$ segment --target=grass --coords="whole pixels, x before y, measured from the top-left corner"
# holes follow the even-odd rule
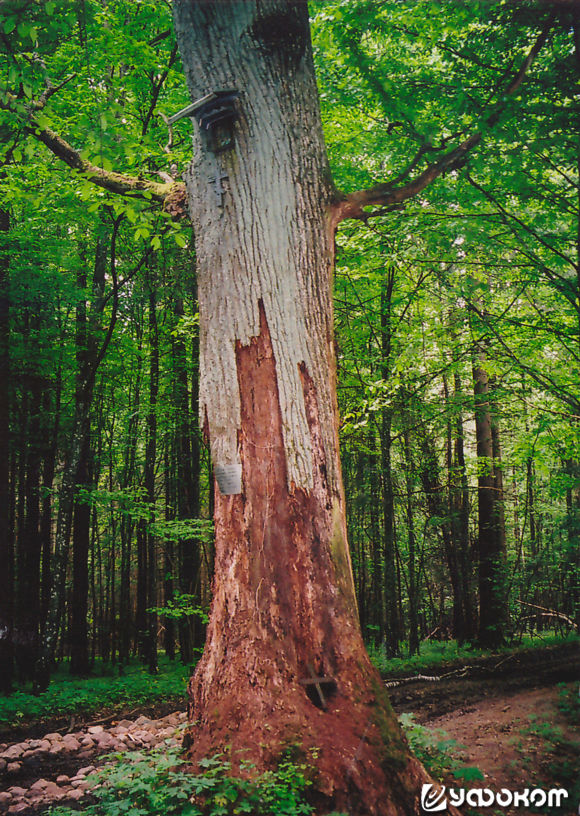
[[[98,661],[93,674],[90,678],[73,678],[68,673],[68,663],[62,664],[54,674],[48,691],[35,698],[28,689],[20,690],[7,697],[0,696],[0,724],[16,724],[33,720],[48,719],[82,714],[87,715],[95,714],[107,709],[135,708],[179,698],[184,699],[186,684],[190,674],[189,669],[176,662],[161,658],[159,662],[159,674],[151,676],[139,661],[135,661],[124,668],[124,674],[120,676],[118,668]]]
[[[462,660],[472,660],[479,657],[489,656],[491,652],[477,649],[470,644],[459,647],[456,641],[432,641],[424,642],[421,646],[421,653],[417,655],[394,658],[387,658],[384,646],[376,647],[371,644],[366,646],[371,660],[381,674],[388,674],[420,672],[425,669],[441,664]],[[527,636],[521,639],[517,644],[507,645],[493,654],[500,654],[533,648],[545,648],[570,643],[580,643],[578,635],[574,633],[567,636],[558,635],[553,632],[543,632],[541,636]],[[403,654],[408,653],[407,643],[403,643],[401,647]]]
[[[530,716],[530,725],[522,730],[523,735],[531,735],[542,740],[543,746],[538,754],[543,757],[542,767],[544,771],[554,783],[561,785],[568,790],[570,802],[577,802],[580,797],[580,778],[578,771],[580,764],[580,741],[576,739],[571,739],[564,735],[564,729],[553,723],[548,714],[541,717]],[[565,718],[571,728],[576,729],[580,710],[580,700],[578,694],[578,688],[576,683],[561,683],[559,687],[558,709]]]
[[[167,701],[183,699],[190,670],[176,661],[172,662],[162,656],[159,662],[159,674],[151,676],[137,659],[124,668],[124,674],[120,676],[118,667],[97,661],[91,678],[79,679],[69,676],[67,662],[62,663],[54,673],[49,691],[37,697],[33,696],[29,688],[22,688],[9,697],[0,696],[0,723],[13,725],[33,720],[50,719],[81,714],[89,716],[107,709],[136,708]],[[474,649],[467,645],[460,648],[455,641],[429,642],[422,644],[420,656],[387,659],[384,649],[368,646],[371,660],[382,674],[417,673],[458,660],[470,660],[490,653]],[[523,639],[520,649],[544,647],[579,641],[577,634],[564,638],[545,631],[541,637]],[[507,646],[503,651],[511,651]]]

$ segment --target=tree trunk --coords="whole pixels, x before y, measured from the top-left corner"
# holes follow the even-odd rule
[[[464,612],[458,555],[452,535],[450,520],[450,511],[441,476],[435,443],[425,428],[421,434],[420,441],[422,457],[421,470],[421,480],[426,497],[429,513],[434,517],[440,520],[438,524],[444,548],[452,591],[453,603],[453,635],[457,638],[459,633],[464,631]]]
[[[17,671],[20,682],[24,682],[32,679],[39,643],[41,545],[40,532],[40,483],[42,452],[41,426],[42,422],[42,391],[43,381],[39,372],[35,368],[35,364],[31,361],[31,369],[27,378],[29,382],[28,419],[26,423],[26,446],[20,451],[24,461],[24,483],[20,486],[25,502],[25,521],[20,533],[20,539],[17,554],[17,589],[15,615],[15,635],[14,642]],[[38,317],[32,321],[34,334],[38,333]]]
[[[165,493],[165,522],[174,521],[176,502],[176,491],[177,487],[175,475],[177,468],[175,460],[175,445],[171,444],[173,440],[172,434],[166,434],[164,455],[165,463],[164,469]],[[163,586],[163,606],[168,607],[174,600],[174,576],[175,572],[174,551],[174,545],[173,541],[168,540],[163,543],[163,569],[164,573]],[[163,639],[165,654],[171,661],[175,660],[175,627],[173,618],[167,614],[162,617]]]
[[[9,275],[10,259],[8,249],[8,239],[10,227],[10,216],[8,211],[0,208],[0,238],[3,242],[0,246],[0,693],[7,694],[12,692],[13,670],[13,617],[14,591],[13,547],[10,505],[10,446],[9,442],[10,414],[9,384],[10,378],[9,335],[10,331],[9,316]]]
[[[89,575],[88,571],[91,509],[87,502],[75,500],[73,512],[72,543],[72,581],[70,638],[71,654],[70,673],[75,676],[85,676],[89,675],[88,628],[87,620]],[[76,359],[77,367],[76,412],[82,411],[82,401],[84,397],[83,386],[88,372],[89,356],[87,325],[87,305],[84,295],[80,294],[76,309]],[[88,466],[90,439],[90,423],[88,423],[86,437],[83,444],[76,477],[78,486],[90,489]],[[82,263],[77,279],[78,293],[83,293],[86,288],[86,264]],[[98,265],[101,252],[100,241],[97,241],[96,265]]]
[[[492,412],[489,379],[484,367],[485,350],[480,347],[474,373],[475,416],[478,468],[478,508],[479,512],[478,543],[478,569],[480,604],[478,635],[478,644],[483,648],[495,648],[504,644],[504,631],[506,620],[505,579],[505,529],[503,509],[503,488],[499,463],[496,457],[499,453],[499,439]]]
[[[189,685],[191,759],[196,761],[231,744],[233,755],[265,767],[276,762],[285,747],[299,748],[317,770],[317,803],[349,810],[350,814],[416,814],[421,783],[429,781],[423,768],[411,757],[378,675],[367,658],[360,632],[348,549],[338,447],[332,296],[333,238],[333,199],[322,137],[305,4],[272,0],[223,3],[178,1],[174,5],[177,33],[191,97],[195,100],[214,90],[236,88],[239,93],[233,148],[220,151],[216,133],[195,126],[193,164],[186,176],[196,239],[200,313],[200,414],[209,439],[214,470],[223,488],[215,487],[215,573],[214,594],[205,652]],[[322,687],[328,706],[322,710],[312,686],[299,682],[310,677],[310,669],[333,680]]]
[[[40,636],[42,641],[44,634],[44,625],[48,612],[51,587],[51,554],[53,515],[53,501],[52,492],[55,473],[60,423],[61,398],[62,382],[59,368],[53,389],[45,388],[43,407],[45,419],[43,431],[43,486],[45,493],[42,502],[42,512],[40,526],[40,534],[42,557],[40,612]]]
[[[177,500],[178,518],[184,519],[198,518],[200,513],[199,480],[199,446],[192,429],[187,369],[187,350],[184,341],[180,338],[173,341],[174,367],[175,409],[177,414],[176,429],[176,444],[178,456]],[[199,592],[201,560],[199,556],[199,542],[193,539],[182,539],[178,544],[179,564],[179,587],[181,593],[195,596],[194,601],[196,606],[202,605]],[[185,665],[191,664],[194,655],[193,648],[201,645],[196,634],[198,616],[187,616],[179,621],[180,660]],[[176,316],[181,316],[184,312],[182,299],[175,299],[174,310]]]
[[[419,577],[417,569],[417,545],[414,526],[413,503],[414,486],[413,481],[413,466],[409,425],[407,419],[404,430],[404,446],[406,478],[406,488],[408,547],[408,587],[409,609],[409,655],[419,654],[420,647],[418,621],[418,589]]]
[[[462,389],[460,375],[456,372],[454,376],[454,393],[456,405],[456,410],[453,469],[454,481],[451,494],[452,510],[457,525],[458,535],[458,553],[460,568],[461,594],[464,612],[464,628],[463,635],[464,639],[472,643],[476,638],[477,624],[476,607],[473,595],[472,582],[472,556],[470,544],[469,525],[469,512],[470,508],[468,480],[465,461],[463,416],[459,407],[462,399]]]
[[[369,492],[370,532],[372,567],[371,588],[369,606],[369,621],[373,626],[373,638],[377,646],[384,638],[384,620],[382,588],[383,584],[382,542],[381,535],[381,496],[380,485],[381,481],[380,468],[380,453],[377,449],[377,442],[375,432],[369,434],[368,443],[369,453],[367,457],[369,472]]]
[[[150,508],[149,522],[155,521],[155,470],[157,450],[157,402],[159,386],[159,340],[156,310],[156,296],[152,287],[149,293],[149,333],[150,355],[149,388],[149,409],[147,419],[147,436],[144,479],[146,498]],[[155,610],[157,606],[157,572],[156,541],[154,533],[148,528],[147,535],[147,640],[146,659],[150,674],[156,674],[158,669],[157,642],[157,634],[158,616]]]
[[[393,410],[390,405],[385,405],[381,411],[381,461],[383,482],[383,598],[385,641],[387,656],[392,657],[399,655],[400,630],[397,603],[397,581],[395,551],[395,506],[392,471],[392,430]],[[381,291],[381,377],[387,383],[391,373],[392,333],[391,319],[392,299],[396,271],[391,266],[383,279]]]
[[[129,663],[132,635],[136,647],[139,637],[139,627],[137,622],[133,628],[133,605],[131,595],[131,578],[132,544],[135,528],[135,523],[129,514],[123,514],[120,526],[121,548],[119,617],[122,622],[119,645],[119,656],[122,663]],[[128,490],[132,485],[135,478],[135,467],[140,424],[139,419],[141,403],[142,355],[142,333],[138,322],[138,352],[129,393],[131,394],[131,411],[127,435],[127,442],[121,484],[122,490]],[[143,615],[146,604],[143,595]],[[137,587],[140,586],[138,573]]]
[[[147,662],[148,632],[147,599],[148,578],[147,537],[146,520],[140,519],[137,524],[136,543],[137,576],[136,599],[135,628],[135,645],[139,655],[143,662]]]

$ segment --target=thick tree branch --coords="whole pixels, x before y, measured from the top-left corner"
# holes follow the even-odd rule
[[[60,136],[49,128],[35,128],[28,125],[25,130],[43,143],[54,155],[70,167],[82,174],[91,182],[100,187],[116,194],[127,195],[142,193],[150,193],[153,200],[164,203],[175,185],[168,183],[160,183],[105,170],[82,158],[78,152]]]
[[[347,218],[355,218],[365,221],[376,213],[365,212],[364,207],[381,205],[388,208],[399,205],[418,194],[444,173],[461,166],[468,153],[483,140],[483,128],[474,133],[437,161],[431,164],[416,178],[404,186],[395,187],[397,180],[377,185],[372,188],[338,196],[333,208],[332,221],[335,226],[341,221]],[[519,70],[505,91],[501,102],[497,104],[493,112],[484,122],[487,129],[497,122],[505,106],[503,100],[515,94],[520,87],[530,67],[546,42],[557,15],[555,8],[548,17],[537,39]],[[377,215],[386,212],[382,210]]]
[[[58,158],[74,170],[81,174],[90,182],[112,193],[127,196],[142,196],[160,203],[170,212],[179,217],[185,210],[185,185],[178,181],[161,183],[106,170],[85,159],[64,139],[49,127],[43,126],[37,121],[36,116],[44,107],[48,99],[71,78],[57,86],[53,86],[49,83],[40,98],[26,105],[26,114],[20,118],[25,118],[24,131],[41,142]],[[14,104],[17,100],[15,96],[5,91],[0,97],[0,108],[15,113]]]

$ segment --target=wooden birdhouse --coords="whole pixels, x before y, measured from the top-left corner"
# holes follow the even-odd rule
[[[215,153],[223,152],[234,147],[234,129],[235,121],[240,117],[237,102],[239,95],[235,89],[225,89],[210,93],[178,112],[168,119],[170,125],[186,116],[196,120],[202,137],[205,141],[209,150]]]

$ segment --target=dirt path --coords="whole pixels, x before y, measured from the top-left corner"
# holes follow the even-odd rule
[[[560,694],[557,688],[542,688],[488,700],[475,706],[463,708],[424,722],[429,729],[440,729],[461,747],[461,758],[468,765],[479,769],[484,773],[485,781],[484,786],[496,792],[503,788],[513,791],[538,788],[548,790],[559,785],[566,787],[569,780],[564,777],[559,778],[556,769],[567,755],[578,763],[580,759],[580,731],[570,726],[570,720],[559,711]],[[569,813],[577,813],[578,803],[569,801]],[[523,814],[526,810],[518,809],[518,813]],[[578,747],[574,753],[572,748],[574,744]],[[580,765],[576,768],[580,775]]]
[[[440,738],[454,740],[457,744],[456,757],[463,765],[479,769],[484,775],[483,781],[465,781],[449,776],[445,781],[448,787],[468,789],[474,787],[487,788],[496,795],[504,789],[511,792],[531,791],[537,788],[547,791],[561,787],[569,791],[569,797],[555,813],[566,816],[579,814],[580,772],[580,706],[578,702],[579,652],[576,646],[533,651],[467,663],[453,664],[437,670],[437,674],[466,671],[463,675],[452,674],[439,682],[410,682],[389,690],[396,712],[413,712],[416,721],[427,728],[443,732]],[[515,806],[477,808],[464,805],[461,812],[508,816],[537,816],[546,810],[546,806],[530,811],[523,800]]]

